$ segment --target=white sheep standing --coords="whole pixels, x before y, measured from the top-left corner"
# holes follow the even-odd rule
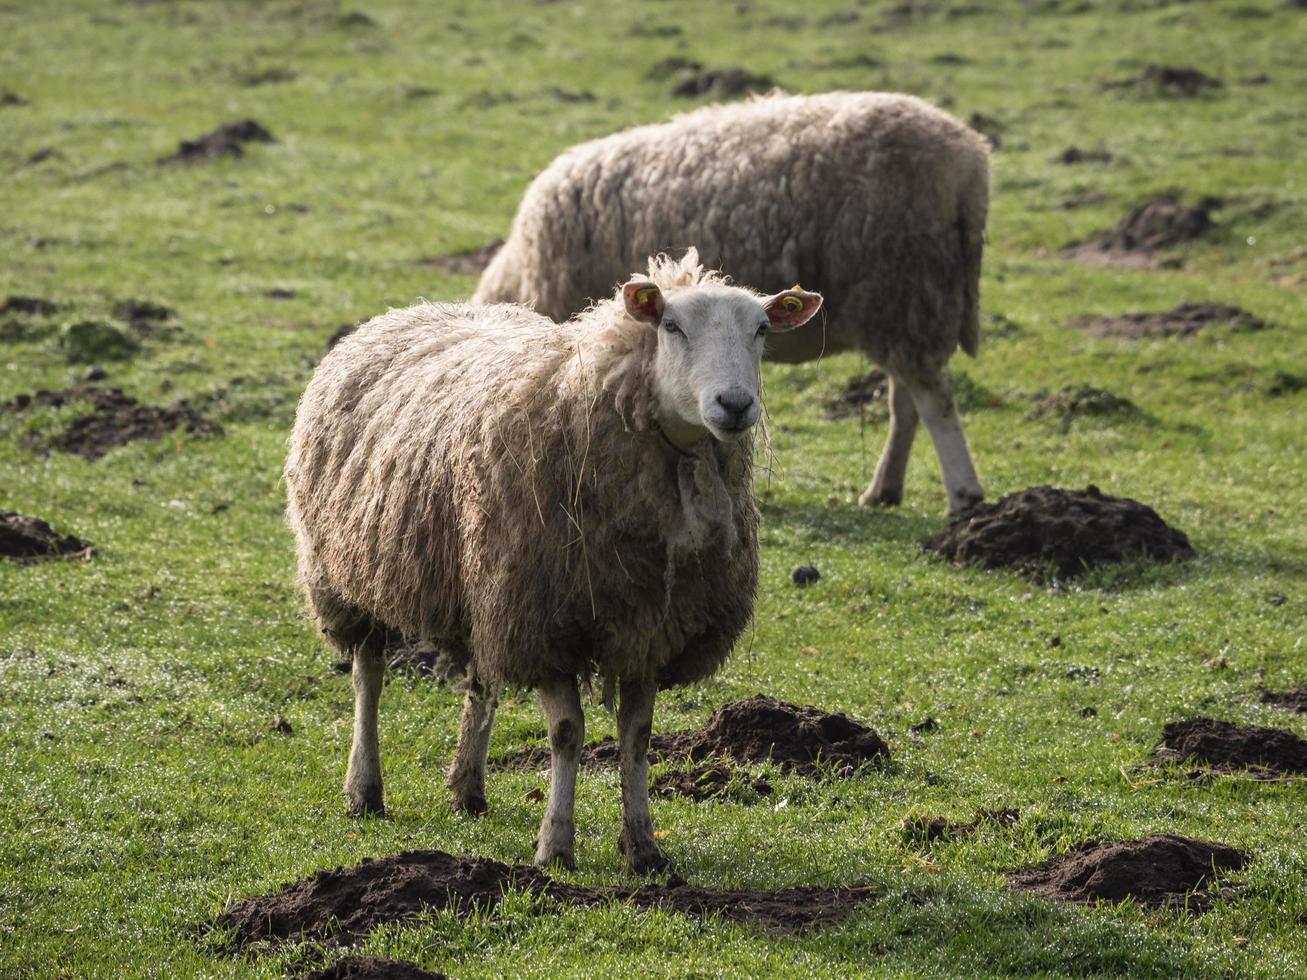
[[[741,103],[707,107],[662,124],[635,128],[568,149],[529,185],[508,239],[483,273],[474,302],[523,302],[557,321],[565,319],[611,289],[645,255],[696,245],[707,264],[767,290],[802,281],[826,296],[829,330],[778,336],[767,346],[769,360],[808,361],[827,351],[861,349],[889,374],[890,429],[885,448],[861,505],[901,503],[906,469],[919,418],[924,420],[935,446],[952,514],[984,498],[943,368],[958,346],[974,357],[979,345],[979,280],[988,202],[988,147],[981,137],[955,118],[917,98],[898,94],[835,92],[810,96],[769,96]]]
[[[385,626],[452,648],[466,672],[466,696],[456,755],[448,775],[454,809],[484,813],[486,753],[498,695],[503,686],[534,687],[546,714],[553,776],[535,853],[536,863],[574,864],[573,796],[585,727],[577,681],[597,674],[616,693],[624,819],[619,841],[629,867],[640,872],[664,865],[649,818],[647,752],[656,689],[705,677],[719,667],[752,614],[757,575],[757,511],[752,484],[752,429],[760,413],[760,363],[765,336],[804,324],[821,305],[821,296],[795,288],[764,298],[702,269],[693,250],[679,263],[663,257],[649,262],[650,278],[637,277],[577,319],[560,325],[521,307],[424,304],[380,315],[340,342],[321,362],[299,405],[286,470],[289,520],[297,541],[300,577],[317,624],[328,641],[351,654],[356,716],[345,788],[352,814],[384,811],[377,728]]]

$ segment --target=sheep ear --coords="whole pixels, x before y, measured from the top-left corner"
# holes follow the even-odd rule
[[[824,298],[819,294],[805,291],[796,286],[792,289],[781,292],[764,300],[765,309],[773,330],[781,332],[799,327],[808,321],[821,307]]]
[[[653,324],[657,324],[661,321],[665,306],[664,300],[660,290],[656,285],[647,279],[637,278],[626,283],[623,287],[622,291],[626,312],[637,321]]]

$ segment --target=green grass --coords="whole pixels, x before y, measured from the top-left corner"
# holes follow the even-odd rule
[[[623,2],[501,3],[10,2],[0,5],[0,85],[28,102],[0,108],[0,292],[44,296],[68,304],[45,331],[0,342],[0,400],[78,378],[50,330],[62,319],[103,315],[117,298],[152,297],[177,309],[181,331],[150,337],[132,359],[104,364],[115,383],[149,403],[193,398],[225,426],[225,436],[132,444],[95,463],[18,446],[55,430],[69,410],[0,415],[0,507],[41,515],[100,546],[94,561],[0,567],[0,976],[281,976],[311,954],[296,946],[231,958],[201,928],[234,895],[258,893],[317,869],[419,846],[526,861],[539,813],[536,773],[492,773],[489,816],[475,823],[447,813],[442,779],[456,733],[456,695],[432,684],[393,677],[382,704],[391,821],[349,821],[340,796],[351,697],[300,613],[279,477],[294,402],[335,325],[417,299],[466,297],[474,283],[415,262],[502,235],[528,178],[568,144],[687,107],[646,69],[673,53],[766,74],[791,91],[895,87],[1002,122],[983,295],[988,332],[979,361],[953,364],[984,393],[966,412],[970,438],[991,496],[1046,482],[1138,497],[1190,535],[1201,556],[1185,566],[1123,569],[1062,589],[938,564],[917,543],[942,525],[943,493],[923,435],[902,509],[869,513],[853,506],[881,447],[883,419],[826,421],[819,405],[864,365],[852,355],[767,371],[775,471],[761,479],[765,528],[756,627],[713,681],[660,698],[657,728],[699,723],[723,701],[757,692],[853,713],[887,735],[895,757],[887,772],[821,785],[774,773],[777,793],[757,805],[655,802],[666,851],[692,882],[725,888],[870,881],[885,895],[835,928],[797,938],[617,906],[536,917],[521,899],[468,923],[443,914],[377,931],[365,947],[463,977],[643,974],[1300,976],[1307,972],[1307,787],[1224,778],[1198,782],[1145,764],[1164,722],[1195,712],[1307,732],[1303,719],[1258,705],[1256,691],[1303,682],[1307,557],[1302,449],[1307,394],[1268,395],[1278,373],[1306,374],[1307,14],[1276,1],[1048,3],[895,4]],[[1127,907],[1059,908],[1006,891],[1003,874],[1084,839],[1167,831],[1232,842],[1253,852],[1244,892],[1200,918]],[[1083,269],[1056,257],[1060,246],[1116,221],[1133,203],[1165,189],[1224,198],[1214,235],[1183,250],[1180,270]],[[1144,342],[1097,340],[1064,328],[1077,314],[1165,308],[1189,299],[1237,303],[1276,325],[1263,332]],[[617,776],[586,773],[579,784],[579,882],[619,881]],[[155,166],[182,139],[246,115],[269,127],[280,142],[197,168]],[[1091,383],[1136,402],[1136,419],[1029,420],[1032,393]],[[899,830],[904,817],[929,812],[960,818],[1001,803],[1022,808],[1020,824],[922,850]],[[1152,62],[1194,65],[1226,80],[1225,89],[1191,101],[1101,90]],[[491,751],[506,751],[543,731],[532,699],[506,699]],[[1061,166],[1053,158],[1069,144],[1110,149],[1112,162]],[[797,591],[787,575],[800,562],[819,566],[822,582]],[[611,733],[613,719],[591,707],[590,735]],[[594,93],[594,101],[559,101],[548,87]],[[1067,211],[1061,202],[1090,190],[1101,202]],[[935,733],[908,733],[927,714],[941,720]],[[341,21],[359,8],[374,26]],[[284,80],[246,84],[274,68]]]

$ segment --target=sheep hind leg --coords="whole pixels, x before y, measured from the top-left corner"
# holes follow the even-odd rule
[[[360,640],[352,645],[352,685],[355,699],[352,742],[345,784],[350,816],[384,816],[383,786],[379,752],[378,721],[379,701],[383,684],[385,667],[383,633],[378,629],[372,629]]]
[[[896,506],[902,502],[907,467],[919,420],[919,415],[907,387],[890,375],[888,386],[888,399],[890,407],[889,435],[871,483],[858,500],[860,506]]]
[[[950,516],[955,517],[972,505],[984,499],[984,491],[976,471],[947,379],[940,371],[933,375],[905,380],[913,402],[932,438],[946,490]]]
[[[551,755],[550,787],[547,805],[536,842],[535,865],[545,867],[557,863],[567,868],[575,868],[574,852],[575,840],[574,807],[576,781],[584,735],[584,717],[575,678],[567,677],[550,681],[536,690],[546,716]]]
[[[625,681],[621,684],[617,717],[623,811],[623,823],[618,844],[631,871],[638,874],[660,871],[667,867],[667,861],[661,853],[655,840],[649,806],[648,753],[656,688],[650,680]]]
[[[490,736],[497,706],[497,696],[489,687],[470,677],[466,684],[465,699],[455,757],[448,774],[447,785],[451,791],[451,809],[478,817],[488,810],[485,794],[485,770]]]

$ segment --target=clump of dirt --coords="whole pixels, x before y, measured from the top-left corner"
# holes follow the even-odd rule
[[[45,316],[52,315],[60,309],[59,304],[44,298],[12,295],[0,306],[0,315],[13,314],[28,316],[38,315]]]
[[[876,896],[872,887],[801,887],[770,891],[718,891],[677,883],[630,888],[609,886],[590,887],[560,883],[535,867],[505,864],[474,855],[453,855],[437,850],[420,850],[363,862],[353,867],[320,872],[285,886],[278,893],[232,902],[218,918],[217,925],[233,930],[237,948],[257,941],[295,938],[346,939],[360,936],[379,924],[401,920],[425,910],[455,909],[459,914],[493,911],[507,891],[521,891],[538,899],[537,912],[555,911],[561,906],[621,902],[641,908],[657,908],[694,914],[718,914],[728,919],[775,930],[795,930],[830,924]]]
[[[820,580],[822,576],[818,569],[814,566],[810,565],[801,565],[794,568],[791,574],[791,580],[793,584],[799,587],[805,587]]]
[[[1132,841],[1108,842],[1089,840],[1034,867],[1012,873],[1007,877],[1012,887],[1057,902],[1119,902],[1129,899],[1141,904],[1156,907],[1177,905],[1201,912],[1210,906],[1211,895],[1196,890],[1212,881],[1220,872],[1240,870],[1246,866],[1250,857],[1241,850],[1222,843],[1194,839],[1175,834],[1159,834]]]
[[[1279,692],[1263,691],[1260,697],[1262,703],[1300,713],[1307,713],[1307,685],[1297,689]]]
[[[1266,329],[1270,325],[1240,307],[1217,303],[1183,303],[1168,311],[1127,313],[1116,316],[1085,316],[1071,321],[1069,325],[1097,337],[1124,337],[1132,339],[1144,339],[1169,336],[1188,337],[1207,327],[1224,326],[1233,331],[1250,331]]]
[[[1213,227],[1211,212],[1224,203],[1215,198],[1205,198],[1195,205],[1187,205],[1171,195],[1162,195],[1137,206],[1125,215],[1118,224],[1083,241],[1071,243],[1062,250],[1061,255],[1089,265],[1143,268],[1157,264],[1156,252],[1201,238]]]
[[[446,255],[428,257],[417,260],[417,264],[432,267],[448,274],[469,275],[479,275],[504,244],[504,239],[496,238],[476,248]]]
[[[267,129],[251,118],[222,124],[211,131],[193,140],[181,140],[177,152],[159,158],[156,162],[160,165],[175,163],[201,163],[225,156],[240,157],[244,155],[246,144],[251,142],[276,143],[276,139]]]
[[[775,82],[768,76],[756,74],[739,67],[711,69],[695,62],[690,62],[680,71],[679,79],[670,91],[674,97],[695,98],[709,95],[719,98],[734,98],[747,94],[767,91],[775,87]]]
[[[329,966],[314,970],[302,976],[300,980],[444,980],[445,975],[424,970],[409,962],[368,956],[349,956],[336,961]]]
[[[993,568],[1013,568],[1040,577],[1051,569],[1057,578],[1073,578],[1091,567],[1138,558],[1156,561],[1178,561],[1195,555],[1186,535],[1166,524],[1152,509],[1133,499],[1108,496],[1091,484],[1082,492],[1044,485],[1009,494],[996,502],[981,502],[968,509],[943,531],[925,542],[924,547],[957,564]]]
[[[1071,165],[1088,162],[1099,163],[1111,162],[1113,155],[1104,148],[1100,147],[1087,149],[1072,145],[1063,151],[1056,157],[1056,161],[1065,165]]]
[[[34,406],[60,407],[81,402],[89,403],[92,412],[74,418],[63,431],[48,443],[53,448],[80,455],[91,461],[98,460],[112,449],[137,440],[157,440],[167,433],[184,426],[187,432],[196,435],[214,435],[223,433],[220,425],[205,418],[183,399],[166,406],[142,404],[119,388],[84,385],[55,391],[43,390],[18,396],[12,401],[0,406],[0,411],[23,412]]]
[[[889,761],[889,748],[874,730],[841,714],[832,714],[811,706],[801,707],[761,694],[720,707],[702,728],[654,734],[650,741],[650,760],[655,762],[680,759],[699,760],[729,758],[748,765],[772,761],[785,771],[816,778],[824,766],[833,766],[847,777],[865,764]],[[610,737],[584,747],[580,762],[592,768],[607,768],[619,765],[619,744]],[[549,761],[548,749],[531,747],[500,760],[510,765],[534,765]]]
[[[772,793],[773,787],[765,776],[752,777],[747,772],[721,762],[707,764],[684,770],[667,770],[656,775],[652,782],[651,792],[664,798],[683,797],[698,802],[727,795],[737,786],[745,788],[758,796],[766,796]]]
[[[1039,400],[1027,418],[1032,420],[1048,416],[1054,416],[1060,419],[1065,430],[1069,430],[1076,419],[1084,417],[1106,418],[1111,417],[1123,418],[1140,415],[1139,410],[1133,402],[1106,390],[1084,385],[1069,385]]]
[[[1164,761],[1204,763],[1217,771],[1227,772],[1248,769],[1254,773],[1274,777],[1288,775],[1307,775],[1307,741],[1290,731],[1273,727],[1249,726],[1209,718],[1199,717],[1166,724],[1163,728],[1162,739],[1157,751],[1158,758]]]
[[[129,325],[132,329],[141,334],[149,334],[156,328],[176,315],[174,310],[167,306],[147,299],[124,299],[114,303],[112,307],[113,316]]]
[[[837,395],[823,400],[822,404],[826,417],[836,419],[860,416],[869,405],[884,405],[888,397],[889,378],[881,369],[873,369],[867,373],[852,377]]]
[[[905,820],[903,826],[904,835],[910,840],[931,843],[937,840],[944,840],[970,836],[987,823],[1008,829],[1020,821],[1020,809],[1003,807],[996,809],[978,809],[973,820],[952,822],[943,816],[917,816]]]
[[[1191,98],[1214,92],[1224,87],[1223,81],[1191,67],[1150,64],[1137,76],[1106,83],[1103,87],[1107,89],[1126,89],[1175,98]]]
[[[45,520],[0,509],[0,557],[24,560],[47,558],[69,557],[88,558],[94,554],[94,547],[89,543],[71,535],[59,535]]]

